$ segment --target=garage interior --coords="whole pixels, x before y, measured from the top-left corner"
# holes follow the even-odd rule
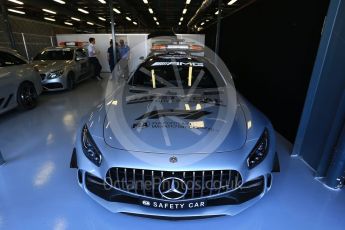
[[[107,80],[113,75],[108,71],[101,72],[102,80],[89,79],[81,83],[72,91],[46,92],[39,96],[37,108],[28,111],[12,110],[0,115],[0,229],[132,229],[140,227],[146,229],[207,229],[214,227],[221,229],[344,229],[345,197],[343,186],[345,182],[345,64],[345,2],[341,0],[300,1],[292,0],[275,1],[271,0],[190,0],[127,0],[99,1],[83,0],[69,1],[37,0],[19,1],[1,0],[0,46],[16,50],[29,61],[44,48],[59,45],[59,36],[72,34],[90,36],[101,34],[120,36],[124,34],[145,34],[164,33],[205,35],[205,45],[217,53],[232,73],[237,91],[269,118],[275,128],[280,170],[274,176],[272,189],[258,203],[237,215],[176,221],[142,217],[110,212],[89,198],[78,186],[75,170],[70,168],[71,155],[81,119],[100,103],[106,96]],[[77,9],[87,10],[87,14]]]

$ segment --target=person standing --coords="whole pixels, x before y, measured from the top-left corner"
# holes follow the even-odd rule
[[[89,43],[90,43],[88,47],[88,54],[90,62],[94,67],[95,75],[98,80],[100,80],[103,78],[100,75],[102,67],[97,57],[97,53],[95,47],[95,42],[96,44],[95,38],[91,37],[89,39]]]
[[[128,64],[129,60],[129,54],[130,50],[129,46],[124,43],[124,40],[121,39],[120,41],[119,50],[121,60],[120,61],[120,66],[123,72],[125,78],[128,78],[129,72],[129,68]]]
[[[113,72],[114,66],[115,68],[114,61],[113,45],[113,41],[111,38],[110,42],[110,46],[107,51],[108,56],[108,60],[111,72]],[[118,48],[118,44],[116,43],[115,47],[116,53],[116,63],[118,63],[120,59],[120,53]]]

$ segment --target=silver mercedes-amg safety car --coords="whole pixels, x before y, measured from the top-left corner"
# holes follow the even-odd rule
[[[87,52],[84,48],[76,47],[55,47],[51,48],[46,48],[40,53],[35,56],[32,63],[38,68],[40,73],[43,87],[44,91],[51,91],[70,90],[74,88],[76,84],[93,76],[93,68],[89,61],[88,57]]]
[[[89,196],[111,211],[141,215],[167,217],[192,217],[226,215],[234,215],[250,206],[263,197],[271,189],[273,167],[276,160],[274,129],[267,118],[240,95],[236,91],[230,74],[220,70],[219,66],[212,63],[206,58],[195,56],[180,52],[168,52],[149,56],[126,81],[120,78],[114,78],[116,83],[109,82],[107,91],[110,96],[83,120],[77,135],[76,142],[71,161],[71,168],[77,168],[78,183]]]
[[[37,97],[42,93],[42,88],[38,71],[32,65],[28,64],[24,57],[20,56],[16,51],[6,48],[0,48],[0,114],[12,109],[18,106],[19,108],[24,109],[31,109],[35,107],[37,103]]]

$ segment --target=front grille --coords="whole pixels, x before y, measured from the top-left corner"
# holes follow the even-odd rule
[[[106,183],[112,187],[125,192],[135,195],[139,195],[151,198],[177,200],[184,200],[209,197],[222,194],[236,189],[242,185],[242,179],[240,173],[235,170],[220,170],[198,171],[179,171],[175,172],[171,171],[161,171],[126,168],[112,168],[108,170],[106,177]],[[168,178],[179,178],[174,180],[176,184],[174,185],[181,191],[187,191],[182,197],[166,197],[159,191],[167,191],[172,185],[166,182],[172,181]]]
[[[46,76],[46,74],[40,74],[41,78],[41,80],[44,80]]]

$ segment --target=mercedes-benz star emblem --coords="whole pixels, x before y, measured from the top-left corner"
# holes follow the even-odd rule
[[[165,198],[171,200],[177,200],[182,198],[186,195],[187,191],[187,186],[185,182],[181,179],[176,177],[170,177],[163,180],[162,181],[159,186],[159,191],[163,198]]]
[[[169,158],[169,161],[172,163],[176,163],[178,160],[176,156],[173,156]]]

